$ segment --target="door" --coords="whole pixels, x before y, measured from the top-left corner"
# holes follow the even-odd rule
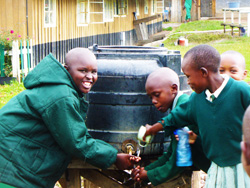
[[[212,17],[212,0],[201,0],[201,17]]]

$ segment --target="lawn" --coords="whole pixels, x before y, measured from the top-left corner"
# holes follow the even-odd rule
[[[246,64],[248,72],[248,76],[246,80],[248,83],[250,80],[250,37],[233,37],[227,34],[219,33],[189,33],[189,31],[193,31],[216,30],[222,30],[222,26],[220,26],[221,21],[196,21],[185,24],[181,24],[177,29],[173,30],[171,34],[168,39],[163,42],[165,46],[170,50],[179,50],[182,56],[191,48],[199,44],[208,44],[214,47],[221,53],[230,50],[234,50],[242,53],[246,60]],[[0,108],[10,100],[14,96],[25,89],[22,83],[20,84],[17,82],[13,82],[9,85],[0,85]],[[189,42],[189,46],[175,46],[174,42],[176,42],[181,35],[187,38]],[[173,29],[168,29],[171,30]]]
[[[166,47],[170,50],[179,50],[182,56],[190,49],[195,46],[201,44],[208,44],[212,46],[217,49],[221,53],[230,50],[238,51],[245,57],[246,63],[246,68],[249,73],[246,80],[248,83],[250,80],[250,37],[245,36],[241,37],[235,36],[233,37],[227,33],[226,34],[222,33],[186,33],[186,32],[195,30],[199,31],[203,28],[209,30],[218,30],[218,25],[222,31],[222,26],[220,26],[221,21],[194,21],[194,22],[183,24],[179,27],[170,35],[168,39],[163,42],[165,47]],[[189,46],[175,46],[174,42],[176,42],[181,35],[188,39]]]

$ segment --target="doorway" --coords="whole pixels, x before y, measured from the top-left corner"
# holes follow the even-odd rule
[[[213,3],[212,0],[201,0],[201,17],[210,17],[214,16],[212,14],[212,7]]]

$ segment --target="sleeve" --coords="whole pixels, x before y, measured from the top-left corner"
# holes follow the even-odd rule
[[[93,165],[104,169],[112,165],[116,160],[117,154],[117,150],[109,144],[101,140],[93,139],[89,134],[86,127],[85,122],[80,113],[78,109],[79,108],[76,99],[71,97],[67,97],[54,102],[54,103],[47,107],[43,114],[43,118],[47,127],[52,135],[56,141],[65,152],[84,160]]]
[[[147,174],[148,178],[153,185],[155,186],[165,182],[169,180],[177,175],[181,173],[185,170],[185,167],[177,167],[176,164],[176,153],[177,143],[178,143],[175,139],[171,142],[171,146],[172,152],[167,152],[156,161],[145,168],[146,171],[147,169]]]
[[[162,123],[164,130],[166,135],[171,135],[175,129],[187,126],[191,124],[197,125],[194,120],[194,119],[191,114],[192,114],[192,110],[195,110],[191,108],[191,102],[192,104],[191,97],[190,96],[189,100],[181,104],[172,110],[170,114],[162,118],[159,122]]]
[[[241,99],[242,97],[242,102],[245,109],[245,111],[250,104],[250,86],[246,83],[244,81],[240,82],[244,85],[240,88],[242,91],[242,95]]]

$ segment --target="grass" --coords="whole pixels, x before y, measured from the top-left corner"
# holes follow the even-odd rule
[[[10,84],[0,85],[0,108],[2,108],[11,98],[19,93],[25,89],[22,83],[18,83],[17,81],[11,81],[11,83]]]
[[[224,27],[221,26],[222,21],[206,20],[202,20],[200,21],[196,21],[190,22],[186,24],[182,24],[181,26],[176,29],[176,33],[177,32],[183,31],[181,32],[190,31],[198,31],[215,30],[220,30]],[[226,29],[228,29],[231,27],[227,26]]]
[[[183,24],[179,27],[170,35],[168,39],[163,42],[165,47],[166,47],[171,50],[179,50],[182,56],[183,57],[186,52],[193,47],[200,44],[208,44],[212,46],[217,49],[220,53],[222,53],[229,50],[232,50],[240,52],[245,58],[246,62],[246,68],[248,71],[248,75],[246,79],[247,83],[248,82],[250,81],[250,52],[249,48],[250,42],[250,37],[240,37],[236,36],[232,37],[231,35],[222,33],[181,33],[184,32],[193,31],[197,29],[197,31],[201,29],[201,28],[208,29],[217,30],[219,25],[221,30],[223,29],[219,21],[194,21],[194,22]],[[188,39],[189,46],[175,46],[174,42],[176,42],[180,36],[183,36]]]

